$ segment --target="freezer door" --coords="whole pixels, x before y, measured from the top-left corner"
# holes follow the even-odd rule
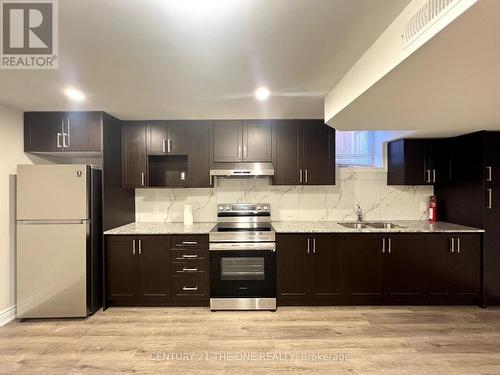
[[[19,165],[17,180],[17,220],[83,220],[89,218],[89,208],[88,201],[89,191],[88,187],[89,173],[89,167],[85,165]]]
[[[86,281],[87,242],[88,224],[34,224],[18,223],[17,228],[17,318],[24,318],[81,317],[87,316]]]

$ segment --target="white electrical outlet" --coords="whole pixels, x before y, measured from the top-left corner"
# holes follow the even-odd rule
[[[158,214],[160,213],[160,209],[159,205],[153,205],[153,214]]]

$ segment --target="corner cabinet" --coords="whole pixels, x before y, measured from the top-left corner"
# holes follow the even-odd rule
[[[26,112],[24,115],[24,151],[41,153],[52,152],[100,152],[102,149],[102,132],[103,112]]]
[[[273,120],[273,134],[272,159],[275,172],[273,179],[273,185],[335,185],[336,168],[335,157],[335,130],[327,125],[321,120]]]

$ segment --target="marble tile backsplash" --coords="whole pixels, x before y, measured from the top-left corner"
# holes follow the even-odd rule
[[[433,194],[433,186],[386,186],[386,172],[381,169],[356,170],[349,168],[339,168],[337,172],[337,184],[333,186],[272,186],[267,179],[220,179],[214,188],[168,189],[137,189],[135,194],[136,204],[136,222],[182,222],[184,204],[189,203],[193,205],[195,221],[200,222],[216,221],[216,208],[219,203],[245,202],[254,203],[261,202],[270,203],[272,208],[272,219],[276,221],[295,220],[318,220],[322,221],[355,220],[355,204],[362,206],[365,220],[421,220],[426,218],[428,197]]]

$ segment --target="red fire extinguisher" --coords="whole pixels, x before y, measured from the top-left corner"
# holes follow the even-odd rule
[[[434,223],[437,221],[437,200],[435,196],[431,196],[429,200],[429,208],[428,206],[429,214],[429,222]]]

